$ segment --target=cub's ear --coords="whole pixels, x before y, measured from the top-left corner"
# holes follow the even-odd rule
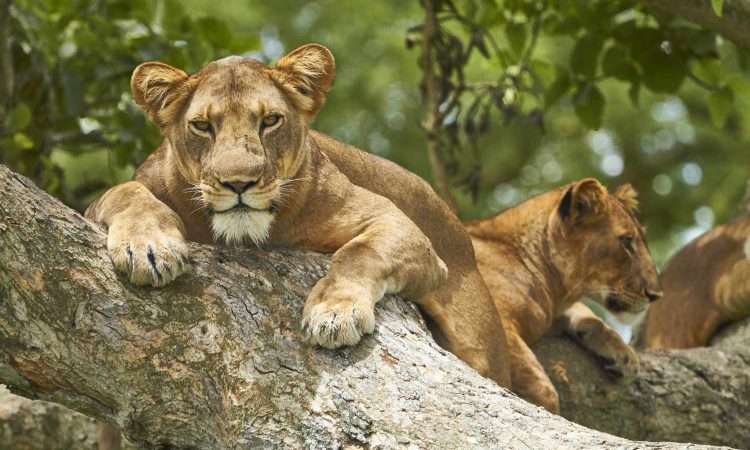
[[[573,184],[567,189],[558,206],[558,211],[561,218],[565,221],[573,223],[580,223],[596,219],[606,209],[606,197],[608,193],[606,189],[598,180],[591,178],[587,178]]]
[[[294,50],[279,60],[272,72],[273,77],[280,86],[285,90],[296,106],[302,112],[311,120],[317,114],[324,104],[326,96],[335,78],[335,60],[330,50],[320,44],[306,44]]]
[[[615,191],[613,195],[623,203],[623,204],[628,210],[633,211],[637,210],[638,206],[638,195],[637,191],[633,188],[631,184],[627,183],[618,187]]]
[[[138,66],[134,71],[131,78],[131,90],[135,101],[149,116],[152,121],[159,126],[172,122],[177,111],[176,104],[184,90],[184,86],[188,76],[184,71],[160,62],[146,62]]]

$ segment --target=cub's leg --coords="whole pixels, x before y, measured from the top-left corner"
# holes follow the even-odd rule
[[[554,386],[540,363],[532,351],[515,330],[511,328],[506,331],[510,356],[512,387],[512,391],[521,397],[530,402],[543,407],[554,414],[559,414],[559,396]]]
[[[152,194],[144,184],[133,181],[113,187],[87,209],[85,217],[104,224],[108,227],[107,246],[110,257],[116,269],[127,275],[130,282],[137,285],[164,286],[188,269],[189,264],[184,225],[177,214]]]
[[[591,311],[585,304],[578,302],[566,310],[561,320],[564,331],[581,345],[602,359],[604,369],[615,375],[629,377],[637,374],[639,367],[639,359],[635,351],[623,341],[619,334],[611,328]]]
[[[328,348],[357,344],[363,335],[374,332],[374,306],[385,294],[402,292],[408,298],[418,298],[442,284],[448,276],[446,266],[436,253],[429,240],[413,222],[390,201],[378,195],[352,185],[346,193],[336,198],[344,204],[332,203],[328,197],[328,207],[335,207],[334,211],[326,211],[323,202],[310,202],[318,206],[320,215],[329,218],[315,232],[341,245],[333,255],[329,273],[316,284],[309,295],[304,308],[302,325],[307,341]]]

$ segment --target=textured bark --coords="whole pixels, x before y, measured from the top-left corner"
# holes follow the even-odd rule
[[[615,382],[602,371],[592,357],[570,340],[563,338],[546,338],[535,350],[557,388],[561,398],[561,414],[572,421],[592,428],[632,439],[647,440],[663,440],[724,445],[740,448],[750,448],[750,319],[730,326],[715,341],[712,347],[683,350],[657,351],[641,353],[641,372],[631,383]]]
[[[678,16],[720,34],[740,47],[750,48],[750,0],[723,0],[722,16],[718,16],[713,12],[711,0],[643,0],[644,4],[651,10],[657,13],[672,16]]]
[[[96,428],[96,420],[68,409],[58,404],[42,401],[35,401],[9,393],[4,386],[0,385],[0,450],[98,450]],[[136,450],[133,445],[127,442],[123,442],[123,450]]]
[[[256,448],[589,448],[633,447],[633,442],[576,425],[522,401],[477,374],[433,342],[414,306],[394,297],[384,300],[377,308],[377,331],[355,347],[331,352],[303,345],[298,327],[303,302],[310,287],[327,270],[327,257],[310,253],[237,250],[191,245],[194,270],[163,290],[131,287],[114,273],[106,253],[104,232],[32,185],[30,181],[0,166],[0,362],[5,361],[0,380],[22,395],[60,403],[79,412],[118,424],[132,441],[147,448],[237,449]],[[643,444],[638,448],[683,448],[672,444]]]
[[[10,394],[0,385],[0,448],[4,449],[25,450],[43,449],[48,450],[65,450],[69,449],[96,450],[95,424],[93,420],[83,415],[70,411],[59,405],[47,402],[33,401]]]

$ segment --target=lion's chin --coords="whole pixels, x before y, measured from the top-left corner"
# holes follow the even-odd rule
[[[607,296],[604,303],[605,308],[620,322],[626,325],[633,325],[638,322],[643,317],[649,306],[647,301],[641,301],[632,299],[627,300],[612,294]]]
[[[239,210],[214,214],[211,220],[211,224],[215,240],[225,242],[232,245],[238,245],[248,240],[252,241],[255,245],[259,246],[265,242],[269,236],[272,223],[274,219],[274,215],[268,211],[257,211]]]

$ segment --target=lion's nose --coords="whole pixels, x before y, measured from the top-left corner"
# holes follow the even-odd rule
[[[649,302],[653,302],[657,300],[663,296],[663,292],[661,291],[653,291],[647,288],[646,288],[644,293],[647,298],[648,298]]]
[[[221,182],[222,185],[232,191],[238,194],[241,194],[247,190],[251,188],[257,184],[257,180],[250,181],[246,180],[240,181],[225,181]]]

